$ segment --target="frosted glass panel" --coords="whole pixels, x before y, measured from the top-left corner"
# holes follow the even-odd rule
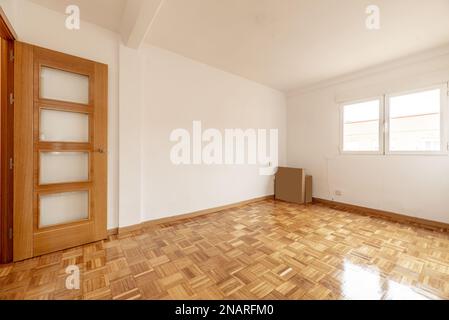
[[[64,111],[59,111],[47,109],[41,109],[40,114],[40,141],[57,142],[89,142],[89,117],[87,114]]]
[[[45,227],[62,224],[88,219],[89,213],[89,198],[88,191],[83,191],[79,192],[61,193],[40,196],[40,208],[39,226],[40,228]]]
[[[58,100],[62,101],[79,103],[84,104],[88,104],[89,100],[89,79],[87,76],[46,67],[42,67],[40,73],[40,97],[46,99]]]
[[[89,156],[87,152],[40,152],[40,184],[64,183],[73,182],[84,182],[89,180]]]

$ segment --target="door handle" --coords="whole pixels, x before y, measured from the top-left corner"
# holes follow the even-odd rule
[[[103,154],[104,152],[105,154],[105,150],[101,148],[99,148],[95,150],[95,152]]]

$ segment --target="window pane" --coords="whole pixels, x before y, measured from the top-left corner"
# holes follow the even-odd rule
[[[370,101],[348,105],[344,106],[344,116],[343,149],[345,151],[379,151],[380,146],[379,143],[379,123],[380,103],[379,99]]]
[[[87,76],[46,67],[42,67],[40,71],[40,98],[48,99],[85,104],[89,104],[89,79]]]
[[[389,104],[390,116],[390,151],[441,151],[441,136],[440,132],[441,128],[440,107],[441,109],[441,93],[440,89],[439,89],[399,96],[390,98]]]

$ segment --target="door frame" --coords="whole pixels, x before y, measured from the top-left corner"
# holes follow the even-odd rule
[[[8,263],[13,261],[13,237],[12,233],[13,227],[13,174],[12,166],[13,152],[14,112],[13,108],[14,100],[14,42],[17,38],[16,34],[5,14],[0,6],[0,38],[1,43],[0,72],[0,82],[1,90],[0,99],[1,103],[0,124],[0,138],[1,142],[0,153],[0,242],[0,263]]]

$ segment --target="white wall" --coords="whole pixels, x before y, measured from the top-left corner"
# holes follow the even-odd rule
[[[1,0],[0,2],[18,35],[20,41],[104,63],[109,65],[109,77],[108,142],[108,228],[118,227],[118,90],[118,71],[119,35],[92,24],[82,21],[80,31],[71,31],[65,28],[65,22],[66,16],[24,0]]]
[[[24,0],[0,0],[0,4],[4,9],[21,41],[104,63],[109,65],[109,77],[108,216],[108,228],[131,225],[144,221],[232,203],[273,193],[272,178],[259,176],[257,166],[207,166],[175,167],[169,160],[169,152],[172,145],[169,141],[170,131],[179,127],[190,128],[193,120],[202,120],[205,126],[220,128],[280,128],[280,161],[286,161],[286,106],[284,94],[269,88],[156,48],[145,47],[138,51],[127,48],[120,44],[119,35],[82,20],[80,31],[71,31],[65,28],[65,15]]]
[[[303,167],[314,177],[314,196],[321,198],[404,214],[416,217],[449,223],[449,156],[352,156],[339,154],[339,102],[370,97],[392,92],[418,88],[449,81],[449,49],[435,51],[435,55],[428,54],[409,60],[411,64],[395,63],[372,69],[367,75],[363,72],[352,76],[334,80],[326,85],[318,86],[307,91],[292,93],[288,98],[288,165]],[[336,196],[335,190],[342,190],[342,196]]]
[[[141,130],[142,122],[143,94],[143,72],[144,60],[143,53],[139,50],[130,49],[123,45],[120,45],[119,52],[120,69],[119,74],[119,85],[120,89],[119,102],[119,130],[120,134],[119,141],[119,210],[119,222],[120,226],[127,226],[139,223],[141,220],[142,207],[141,202],[141,166],[142,158],[141,154],[142,144]]]
[[[175,144],[169,141],[171,131],[178,128],[184,128],[192,132],[192,121],[201,120],[204,128],[216,128],[222,130],[226,128],[274,128],[279,129],[280,143],[280,163],[284,162],[286,153],[286,107],[284,94],[269,88],[155,47],[145,46],[137,53],[125,48],[120,49],[121,57],[128,56],[128,69],[133,65],[134,81],[127,92],[121,91],[120,107],[121,133],[124,128],[135,127],[126,135],[137,135],[140,130],[141,149],[136,145],[124,147],[135,155],[141,154],[139,163],[121,160],[130,157],[120,146],[120,177],[131,173],[126,182],[120,181],[120,203],[128,204],[120,207],[120,226],[130,225],[143,221],[156,219],[224,205],[262,196],[273,194],[273,178],[259,175],[258,166],[246,165],[227,166],[223,165],[186,165],[176,166],[170,162],[170,149]],[[142,216],[133,216],[130,220],[129,209],[136,210],[140,199]],[[143,103],[139,108],[136,96],[140,96]],[[128,202],[130,194],[134,194],[133,198],[134,204]],[[135,61],[141,61],[140,73]],[[143,75],[143,87],[138,83]],[[140,117],[140,129],[135,128]],[[131,74],[125,81],[132,81]],[[130,143],[128,137],[122,142]]]
[[[125,226],[148,220],[214,207],[272,193],[272,178],[258,176],[257,166],[173,166],[168,157],[172,145],[167,138],[172,130],[179,127],[190,128],[193,120],[201,120],[206,128],[280,128],[281,162],[285,157],[287,143],[289,165],[304,167],[314,176],[314,196],[376,208],[448,223],[449,157],[423,156],[342,156],[338,155],[339,127],[338,102],[423,86],[449,80],[449,54],[445,54],[408,65],[382,67],[382,72],[334,83],[325,87],[290,96],[288,100],[288,140],[286,144],[286,115],[284,95],[274,90],[154,47],[145,47],[137,51],[120,46],[119,36],[107,30],[83,21],[79,31],[69,31],[64,26],[65,16],[23,0],[0,0],[3,7],[22,41],[109,64],[109,109],[108,228],[119,226]],[[120,138],[119,133],[119,82],[120,86]],[[335,189],[344,192],[341,197],[335,196]],[[119,139],[120,143],[120,171],[119,166]]]

